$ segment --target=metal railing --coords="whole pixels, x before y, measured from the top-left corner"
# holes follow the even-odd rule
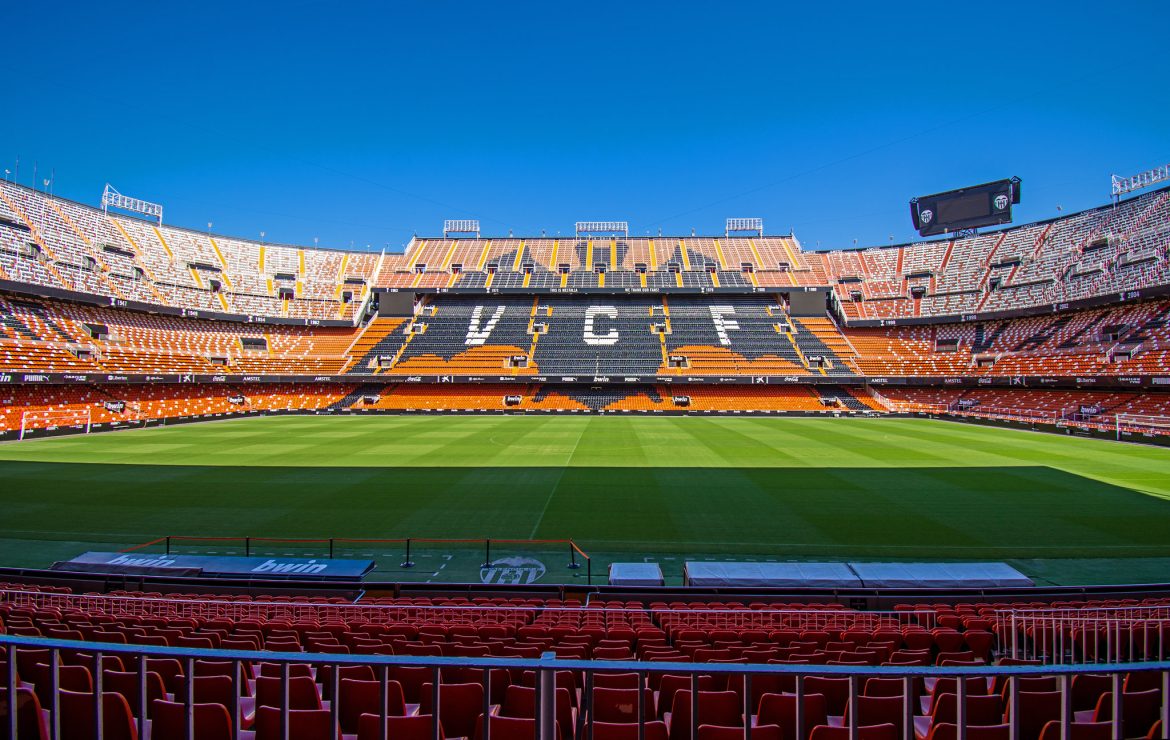
[[[910,627],[934,628],[938,614],[932,610],[856,611],[843,606],[791,608],[684,608],[520,605],[508,604],[398,604],[273,601],[237,601],[224,599],[86,594],[0,589],[0,602],[16,608],[69,610],[113,616],[219,619],[304,620],[336,621],[348,624],[388,624],[407,621],[417,625],[518,623],[539,625],[542,617],[579,616],[583,620],[656,622],[665,628],[688,627],[707,629],[846,629],[867,630]]]
[[[1096,664],[1140,661],[1170,657],[1170,605],[1140,605],[1130,606],[996,610],[997,638],[1002,651],[1014,658],[1058,664],[1069,663]]]
[[[277,664],[280,676],[279,737],[289,740],[295,710],[290,708],[289,689],[293,665],[306,664],[327,671],[331,736],[341,738],[339,721],[340,667],[369,665],[379,681],[381,707],[376,718],[382,740],[387,740],[388,687],[392,670],[404,667],[430,669],[430,738],[442,740],[443,670],[475,669],[481,672],[482,704],[474,710],[483,715],[481,740],[489,740],[493,720],[492,689],[495,670],[532,671],[536,696],[534,716],[536,740],[555,740],[558,721],[556,691],[561,682],[582,687],[574,732],[577,740],[594,740],[594,679],[601,674],[635,674],[638,690],[634,701],[638,740],[646,739],[647,723],[658,716],[644,702],[650,676],[674,675],[687,677],[691,697],[700,696],[700,701],[689,701],[689,717],[672,717],[672,722],[688,721],[691,739],[700,738],[699,727],[703,724],[700,675],[738,681],[743,740],[752,740],[757,692],[753,690],[753,680],[762,685],[780,678],[790,678],[795,711],[792,728],[782,727],[783,737],[805,738],[809,728],[805,705],[809,678],[847,679],[846,706],[857,707],[867,679],[877,678],[902,680],[900,736],[907,740],[914,738],[914,718],[919,711],[915,688],[924,681],[953,678],[956,698],[955,736],[964,740],[972,724],[968,720],[969,678],[1003,682],[1010,738],[1021,738],[1020,680],[1052,676],[1059,692],[1059,714],[1051,719],[1059,723],[1062,738],[1071,738],[1073,714],[1072,678],[1089,672],[1111,677],[1111,736],[1123,738],[1125,676],[1132,673],[1156,673],[1161,694],[1160,718],[1164,728],[1170,726],[1170,662],[1120,663],[1107,665],[919,666],[863,666],[563,660],[548,652],[538,659],[425,657],[297,653],[157,647],[0,635],[0,646],[8,652],[4,686],[8,697],[17,696],[19,654],[23,651],[47,652],[50,700],[47,707],[50,738],[63,738],[60,679],[63,656],[77,657],[78,650],[97,668],[109,656],[133,662],[139,683],[132,712],[140,737],[145,737],[147,721],[147,659],[168,658],[179,661],[185,678],[181,690],[186,739],[195,737],[194,682],[197,661],[229,662],[233,690],[230,711],[234,737],[240,738],[248,669],[256,663]],[[92,718],[70,717],[70,724],[91,722],[92,737],[104,738],[104,701],[92,701]],[[19,738],[19,713],[10,700],[4,720],[9,738]],[[847,711],[843,724],[851,738],[860,737],[859,711]],[[104,695],[103,670],[94,670],[92,695]]]

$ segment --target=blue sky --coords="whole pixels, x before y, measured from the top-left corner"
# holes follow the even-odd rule
[[[1170,4],[1157,0],[1120,3],[671,3],[237,2],[110,2],[15,3],[5,11],[5,110],[0,119],[0,164],[28,184],[53,169],[55,193],[95,205],[107,180],[124,193],[161,202],[171,223],[224,233],[290,243],[399,249],[414,234],[436,234],[444,218],[478,218],[489,235],[571,233],[575,220],[628,220],[633,234],[720,234],[726,216],[761,216],[769,233],[795,232],[807,249],[879,244],[913,239],[907,205],[909,197],[1015,175],[1024,179],[1017,223],[1106,203],[1110,173],[1130,174],[1170,161],[1170,66],[1165,43]]]

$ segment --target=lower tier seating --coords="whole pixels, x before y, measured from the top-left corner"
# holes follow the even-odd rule
[[[349,384],[224,383],[220,384],[198,384],[109,385],[93,384],[61,385],[16,385],[0,386],[0,430],[35,428],[204,416],[253,411],[294,410],[302,411],[323,409],[345,397],[356,385]]]
[[[0,633],[19,639],[55,641],[0,647],[0,691],[15,700],[19,738],[45,738],[56,724],[66,738],[94,736],[95,698],[101,693],[104,737],[181,737],[190,710],[199,737],[282,737],[280,716],[287,710],[291,738],[378,737],[384,716],[395,734],[416,723],[421,737],[481,737],[484,722],[503,737],[534,737],[537,700],[532,659],[551,651],[559,658],[591,661],[553,674],[555,721],[561,737],[637,737],[641,715],[647,736],[691,740],[692,725],[710,739],[751,728],[752,736],[821,738],[856,726],[859,737],[953,738],[955,722],[965,722],[968,737],[1059,737],[1061,720],[1102,728],[1107,737],[1159,737],[1167,699],[1162,670],[1145,670],[1131,661],[1164,659],[1170,620],[1169,599],[902,605],[889,612],[858,611],[835,604],[691,599],[678,601],[576,600],[505,596],[341,598],[128,592],[74,595],[59,587],[0,583]],[[1039,628],[1010,632],[1038,608],[1051,615],[1077,613],[1067,639],[1049,640]],[[1064,682],[1043,664],[1071,661],[1098,663]],[[1062,646],[1037,658],[1017,658],[1021,643]],[[948,671],[986,669],[987,673],[958,681]],[[1031,671],[1011,680],[991,664]],[[761,673],[765,666],[802,666],[785,673]],[[417,663],[438,656],[449,660],[442,668]],[[1124,650],[1116,627],[1126,614]],[[475,662],[483,657],[500,661],[487,670]],[[175,658],[164,652],[174,646],[189,652]],[[654,664],[690,664],[656,672]],[[867,674],[882,665],[890,675]]]
[[[884,386],[870,392],[863,386],[809,385],[611,385],[518,383],[514,384],[429,384],[402,382],[356,383],[224,383],[208,384],[146,384],[0,385],[0,430],[31,429],[268,411],[487,411],[536,412],[543,411],[670,412],[786,412],[807,413],[915,411],[966,413],[970,415],[1084,423],[1112,429],[1117,414],[1170,417],[1170,393],[1156,392],[914,387]]]
[[[1027,419],[1048,422],[1096,422],[1110,429],[1118,415],[1133,415],[1170,417],[1170,394],[1129,391],[1048,390],[976,388],[970,389],[888,387],[881,390],[881,399],[891,410],[960,413],[980,416]]]

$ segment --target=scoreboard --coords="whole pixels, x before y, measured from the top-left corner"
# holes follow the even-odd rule
[[[909,202],[914,228],[924,237],[986,226],[1010,223],[1012,219],[1012,206],[1019,203],[1021,180],[1016,177],[931,195],[916,197]]]

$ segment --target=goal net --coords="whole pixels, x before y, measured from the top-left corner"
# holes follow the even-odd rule
[[[1170,416],[1130,414],[1117,414],[1115,418],[1116,438],[1121,439],[1127,435],[1137,434],[1150,436],[1155,435],[1163,436],[1170,435]]]
[[[20,434],[22,440],[27,432],[36,429],[52,430],[66,427],[75,428],[89,434],[91,421],[91,410],[87,407],[49,410],[26,411],[22,414]]]

